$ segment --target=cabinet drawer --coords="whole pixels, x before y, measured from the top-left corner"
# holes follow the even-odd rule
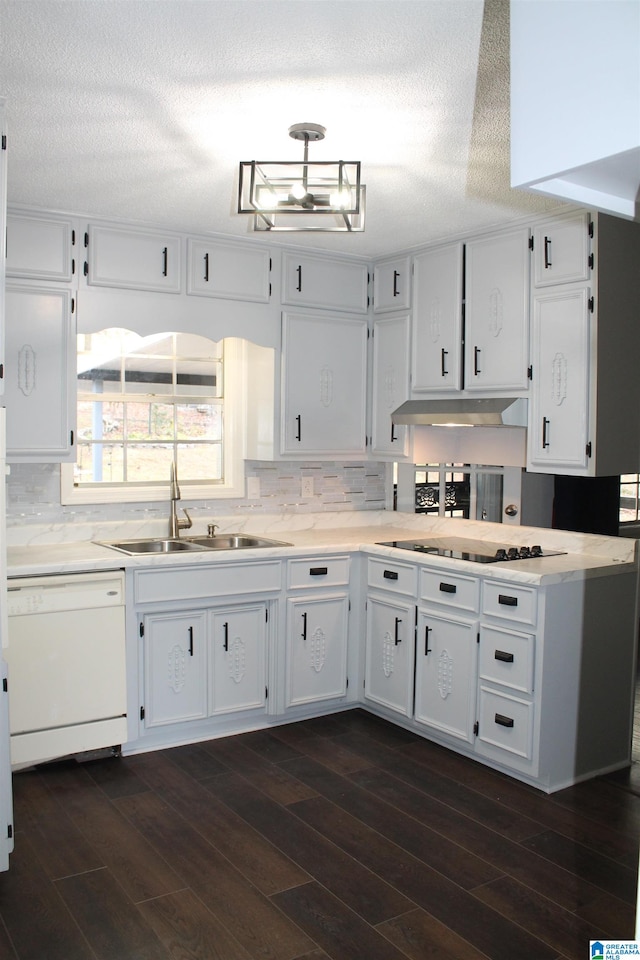
[[[295,560],[289,560],[287,566],[288,570],[287,581],[288,588],[291,589],[327,586],[345,585],[349,583],[350,560],[348,556],[341,556],[337,557],[325,557]]]
[[[281,561],[266,562],[186,566],[134,572],[134,590],[136,603],[141,603],[203,599],[223,596],[249,594],[257,592],[273,592],[281,590]]]
[[[476,578],[450,574],[422,568],[419,573],[420,598],[431,603],[443,604],[463,610],[477,612],[479,604],[480,583]]]
[[[532,635],[522,634],[484,625],[480,626],[480,679],[506,686],[527,694],[532,694],[535,639]]]
[[[482,612],[487,615],[503,618],[522,623],[535,624],[536,620],[536,590],[511,583],[485,581],[483,590]]]
[[[369,558],[368,565],[368,586],[415,597],[417,584],[417,568],[412,565],[408,565],[396,562],[388,562]]]
[[[481,753],[481,744],[500,749],[527,760],[532,760],[533,744],[533,703],[500,693],[487,687],[481,686],[479,700],[479,721],[478,738]]]

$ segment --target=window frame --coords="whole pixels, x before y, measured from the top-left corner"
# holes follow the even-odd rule
[[[225,391],[223,403],[224,429],[223,449],[224,453],[224,480],[220,483],[189,482],[179,478],[183,500],[205,500],[229,498],[240,498],[244,496],[245,478],[244,466],[246,426],[246,357],[244,340],[224,337]],[[60,491],[61,505],[162,502],[169,497],[169,477],[162,483],[147,486],[138,484],[127,486],[126,482],[111,486],[76,486],[74,479],[74,463],[61,463]]]

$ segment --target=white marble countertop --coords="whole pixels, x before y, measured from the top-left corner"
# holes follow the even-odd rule
[[[289,546],[131,557],[94,541],[167,535],[165,530],[119,525],[90,529],[72,525],[58,530],[32,528],[23,533],[23,542],[18,542],[18,531],[12,531],[8,548],[8,575],[18,577],[165,565],[185,565],[314,555],[320,556],[335,552],[362,551],[399,562],[416,562],[452,571],[486,575],[534,585],[626,573],[637,570],[637,541],[563,531],[381,511],[235,517],[220,525],[218,533],[243,532],[288,542]],[[377,545],[382,542],[415,538],[436,539],[445,547],[450,537],[474,540],[479,551],[484,544],[511,546],[541,544],[543,549],[567,551],[564,555],[484,564],[429,555]],[[197,535],[206,532],[193,528],[188,535]]]

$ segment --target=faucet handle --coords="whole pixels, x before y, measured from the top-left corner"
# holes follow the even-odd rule
[[[189,513],[186,508],[183,508],[183,512],[185,515],[186,519],[178,518],[178,529],[188,529],[192,527],[192,520]]]
[[[215,535],[215,531],[218,527],[218,525],[214,523],[209,523],[207,529],[209,538],[210,537],[214,537]]]

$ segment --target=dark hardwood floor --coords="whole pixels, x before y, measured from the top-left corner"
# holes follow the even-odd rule
[[[16,837],[10,872],[0,875],[0,960],[346,960],[481,960],[551,960],[588,957],[588,939],[633,939],[640,822],[640,797],[634,793],[634,773],[594,780],[548,796],[357,710],[270,730],[127,758],[53,763],[14,775]]]

